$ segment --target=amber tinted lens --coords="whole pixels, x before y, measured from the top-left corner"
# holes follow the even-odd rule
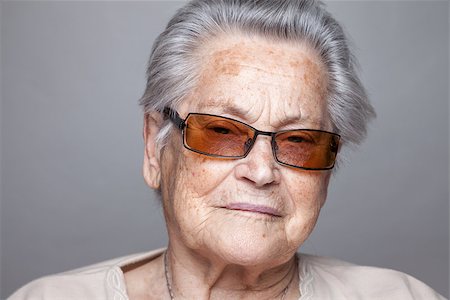
[[[279,162],[290,165],[310,169],[328,169],[333,167],[337,152],[337,147],[339,140],[339,136],[331,133],[321,131],[309,130],[292,130],[278,133],[275,138],[276,148],[276,157]]]
[[[240,157],[244,156],[248,149],[249,145],[254,137],[254,133],[253,129],[240,122],[221,117],[208,115],[196,114],[190,114],[186,121],[186,127],[184,130],[184,140],[185,146],[192,150],[206,154],[225,157]]]

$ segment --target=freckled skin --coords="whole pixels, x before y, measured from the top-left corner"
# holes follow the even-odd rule
[[[281,254],[291,254],[306,239],[313,227],[326,195],[329,172],[308,172],[280,166],[273,160],[269,137],[259,137],[249,156],[239,160],[224,160],[205,157],[182,148],[179,132],[175,132],[170,144],[163,156],[165,170],[163,174],[165,199],[172,199],[171,203],[166,205],[171,218],[167,221],[176,224],[175,234],[191,247],[209,249],[236,263],[249,264],[276,259]],[[227,99],[228,104],[237,105],[247,112],[244,121],[261,130],[273,131],[283,129],[276,127],[287,117],[299,116],[298,122],[290,125],[291,128],[317,128],[315,123],[324,123],[329,126],[325,103],[326,74],[316,55],[305,46],[287,45],[276,46],[261,39],[253,41],[231,39],[226,42],[212,43],[206,47],[208,54],[198,87],[190,98],[186,100],[179,112],[184,117],[190,112],[197,112],[222,114],[223,108],[219,105],[205,109],[210,99]],[[272,221],[251,219],[215,208],[230,202],[258,202],[279,208],[286,215],[280,220]],[[263,187],[258,186],[258,171],[270,177]],[[301,124],[302,116],[308,116],[312,122]],[[189,170],[195,170],[197,177],[187,176]],[[253,237],[263,235],[267,237],[263,242]]]
[[[258,278],[267,270],[286,263],[311,233],[326,197],[330,171],[305,171],[278,165],[273,158],[269,137],[260,135],[247,158],[235,160],[211,158],[189,151],[183,147],[181,133],[174,129],[160,158],[163,205],[172,249],[178,248],[180,253],[198,253],[212,265],[222,265],[222,272],[234,276],[221,275],[217,282],[242,285],[244,277],[235,275],[254,271]],[[177,110],[184,119],[189,112],[196,112],[216,114],[238,119],[260,130],[268,131],[301,128],[332,130],[326,107],[327,74],[317,54],[308,46],[269,41],[262,38],[250,38],[237,35],[221,37],[209,42],[199,52],[204,61],[196,88]],[[283,216],[270,218],[219,208],[234,202],[256,203],[276,208]],[[239,115],[233,111],[244,112]]]

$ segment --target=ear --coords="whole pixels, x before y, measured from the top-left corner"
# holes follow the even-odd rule
[[[146,182],[151,188],[155,189],[159,189],[160,185],[161,176],[160,159],[159,152],[156,146],[156,137],[160,130],[162,122],[162,118],[160,114],[155,112],[156,113],[145,114],[144,119],[143,135],[145,147],[144,151],[143,170],[143,176]]]

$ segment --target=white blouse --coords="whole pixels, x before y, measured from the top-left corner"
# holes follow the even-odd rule
[[[300,280],[299,289],[301,296],[298,300],[306,300],[315,299],[320,300],[330,299],[334,300],[347,299],[390,299],[401,300],[406,299],[443,300],[444,298],[424,283],[404,273],[387,269],[355,265],[335,259],[304,254],[299,254],[299,276]],[[150,260],[162,254],[165,249],[159,249],[147,253],[131,255],[82,268],[58,274],[44,277],[33,281],[23,287],[10,296],[7,300],[24,300],[95,299],[128,300],[122,268],[146,260]]]

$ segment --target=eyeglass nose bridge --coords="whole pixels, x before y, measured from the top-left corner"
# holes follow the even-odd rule
[[[277,144],[276,146],[275,138],[276,132],[261,131],[254,128],[253,129],[255,133],[252,139],[248,139],[245,143],[246,150],[244,156],[242,157],[246,157],[249,154],[253,147],[256,142],[257,137],[260,135],[270,136],[271,138],[271,146],[273,157],[277,163],[279,161],[278,160],[276,156]]]

